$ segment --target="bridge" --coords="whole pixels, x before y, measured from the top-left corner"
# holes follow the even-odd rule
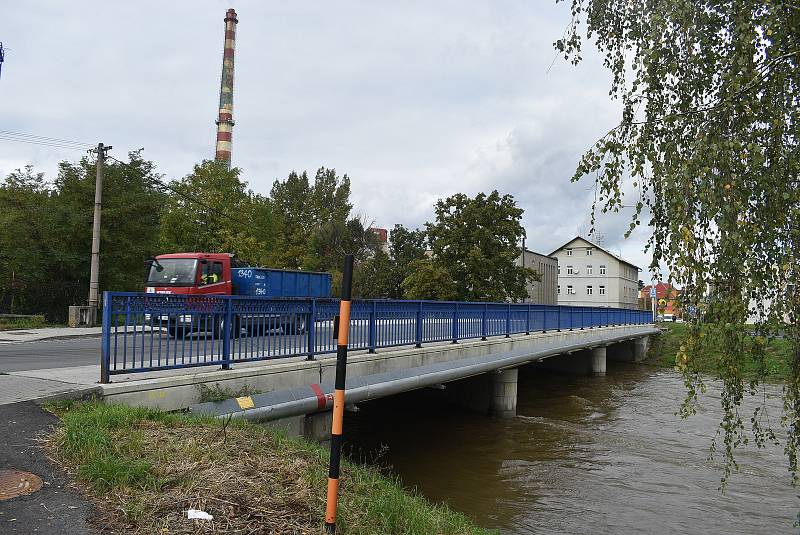
[[[332,405],[336,342],[333,335],[340,302],[336,299],[277,299],[231,296],[185,296],[106,292],[104,301],[100,393],[107,401],[172,410],[189,408],[199,413],[264,421],[280,421],[299,434],[324,437],[331,417],[323,415]],[[656,332],[650,312],[622,309],[505,303],[374,300],[354,300],[351,307],[350,348],[346,403],[351,404],[425,387],[445,389],[450,400],[498,416],[512,416],[516,410],[517,367],[530,364],[576,373],[605,375],[607,359],[635,361],[645,358],[648,337]],[[229,394],[230,400],[205,402],[208,393]]]

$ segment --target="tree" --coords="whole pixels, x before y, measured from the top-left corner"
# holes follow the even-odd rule
[[[517,266],[515,262],[520,255],[519,244],[525,233],[520,222],[523,210],[519,208],[511,195],[500,195],[496,190],[488,195],[481,193],[474,198],[458,193],[444,200],[438,200],[435,206],[436,222],[426,224],[427,234],[432,252],[432,266],[449,274],[455,284],[456,299],[471,301],[500,301],[520,299],[527,296],[526,284],[528,280],[537,277],[532,269]]]
[[[17,312],[44,313],[50,321],[65,321],[69,305],[85,303],[88,295],[92,226],[96,170],[94,162],[84,158],[77,163],[61,162],[57,179],[50,183],[31,167],[11,173],[0,189],[0,269],[4,275],[0,282],[0,307]],[[152,181],[153,164],[142,159],[139,152],[132,152],[130,163],[107,161],[104,178],[103,215],[101,230],[100,290],[142,290],[145,259],[156,252],[160,211],[165,198]]]
[[[299,174],[293,171],[285,181],[275,181],[270,192],[276,220],[276,244],[272,262],[280,268],[333,271],[340,270],[345,254],[354,254],[358,262],[369,258],[378,243],[361,218],[351,216],[352,206],[350,199],[350,181],[346,174],[339,178],[335,170],[322,167],[317,171],[312,185],[306,172]]]
[[[402,225],[397,224],[390,233],[389,242],[389,250],[392,262],[390,286],[387,297],[399,299],[403,297],[402,283],[411,274],[415,261],[426,259],[426,236],[424,231],[418,229],[410,230]]]
[[[275,237],[272,209],[270,200],[247,189],[247,183],[240,179],[240,170],[236,168],[229,169],[224,162],[206,160],[194,166],[193,172],[182,179],[170,183],[170,192],[161,218],[160,249],[165,252],[193,251],[216,252],[232,252],[252,263],[263,264],[269,261]]]
[[[572,180],[588,175],[595,177],[599,203],[592,210],[617,211],[622,207],[624,189],[631,188],[638,197],[630,228],[634,230],[645,210],[650,211],[652,268],[656,272],[660,262],[668,265],[671,279],[683,287],[682,306],[704,310],[676,359],[689,391],[681,413],[691,414],[703,382],[693,366],[694,356],[713,349],[718,356],[716,369],[723,383],[721,432],[725,454],[725,482],[735,464],[734,449],[750,437],[739,410],[746,393],[756,394],[760,380],[746,381],[741,373],[747,360],[764,363],[765,347],[762,337],[751,337],[743,326],[749,313],[757,316],[757,332],[768,338],[783,330],[794,348],[791,375],[785,389],[786,450],[793,479],[797,482],[797,451],[800,440],[800,305],[800,259],[800,6],[780,0],[708,1],[655,0],[635,3],[624,0],[571,0],[573,22],[555,47],[575,63],[579,62],[582,40],[581,25],[585,24],[587,36],[595,41],[613,75],[610,95],[622,101],[622,120],[583,155]],[[758,446],[778,435],[760,409],[753,414],[751,432]]]
[[[403,298],[408,299],[453,300],[459,299],[459,293],[452,276],[445,268],[430,259],[423,259],[412,262],[409,269],[410,273],[402,282]]]
[[[354,271],[353,293],[356,298],[370,299],[391,298],[397,298],[395,294],[393,275],[394,262],[383,250],[377,250],[373,256],[359,263]]]
[[[28,166],[23,170],[16,170],[10,174],[0,188],[0,272],[3,276],[0,280],[0,310],[6,310],[11,313],[28,312],[43,312],[34,308],[38,302],[38,290],[44,281],[48,279],[48,268],[50,264],[50,251],[47,245],[52,239],[54,231],[50,207],[50,189],[44,178],[44,174],[35,172],[32,166]]]

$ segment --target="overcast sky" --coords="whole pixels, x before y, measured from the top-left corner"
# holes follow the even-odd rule
[[[197,161],[213,157],[225,13],[232,6],[238,13],[235,71],[233,161],[253,190],[266,194],[275,178],[285,178],[292,169],[313,171],[322,165],[350,175],[356,212],[389,229],[397,222],[415,228],[433,217],[433,202],[456,192],[471,194],[494,189],[513,195],[523,209],[529,248],[547,254],[587,227],[593,194],[592,181],[569,182],[581,153],[618,121],[619,105],[608,98],[610,76],[589,46],[578,68],[557,57],[551,44],[562,34],[569,17],[569,6],[552,0],[399,2],[297,2],[213,1],[62,2],[20,1],[0,16],[0,38],[7,50],[0,80],[0,129],[112,146],[119,159],[140,146],[168,179],[186,175]],[[53,178],[58,160],[77,160],[82,152],[0,140],[0,176],[29,163]],[[629,213],[599,220],[606,247],[646,270],[650,258],[642,251],[650,229],[642,228],[625,241]]]

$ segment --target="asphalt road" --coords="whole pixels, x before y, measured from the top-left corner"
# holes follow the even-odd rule
[[[56,534],[85,535],[97,533],[89,524],[88,520],[93,514],[93,506],[74,489],[69,484],[67,475],[61,469],[50,462],[39,441],[40,437],[50,433],[58,418],[31,402],[0,405],[0,436],[10,438],[0,441],[0,468],[32,472],[43,480],[43,485],[40,490],[30,494],[0,501],[0,534]]]
[[[20,343],[0,344],[0,373],[94,365],[99,365],[101,352],[101,337],[77,337],[66,339],[54,339]],[[212,354],[220,352],[208,346],[216,340],[211,336],[203,333],[188,335],[186,339],[177,341],[157,331],[151,339],[150,332],[136,335],[119,332],[112,340],[116,339],[116,350],[112,347],[112,357],[116,351],[119,368],[126,368],[131,365],[122,366],[123,357],[129,364],[131,357],[136,357],[137,367],[152,365],[169,365],[196,360],[213,360]],[[243,332],[242,336],[232,340],[231,349],[234,357],[247,358],[269,356],[279,357],[306,352],[308,338],[306,334],[283,334],[273,330],[265,336],[249,336]],[[415,328],[413,322],[404,320],[378,323],[376,335],[379,346],[394,343],[401,345],[412,344],[415,338]],[[336,343],[333,337],[331,322],[320,322],[317,326],[317,351],[335,352]],[[443,320],[425,321],[424,338],[447,337],[451,331],[451,322]],[[353,324],[351,329],[350,342],[351,348],[368,345],[368,325],[364,322]],[[491,320],[490,330],[500,333],[505,326],[504,321]],[[156,354],[153,364],[149,364],[151,344]],[[157,358],[160,345],[161,359]]]
[[[0,344],[0,372],[7,372],[90,365],[97,365],[100,361],[100,337],[76,337],[78,338],[45,340],[32,342],[5,344]]]

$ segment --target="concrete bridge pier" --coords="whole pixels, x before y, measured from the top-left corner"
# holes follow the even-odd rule
[[[590,355],[590,374],[593,376],[606,376],[606,360],[607,352],[606,347],[598,347],[592,349]]]
[[[491,394],[489,410],[491,415],[504,418],[516,416],[518,381],[518,368],[498,370],[490,374],[491,384]]]
[[[647,357],[648,344],[649,338],[645,336],[636,339],[617,343],[610,346],[608,357],[613,360],[627,362],[640,362]]]

